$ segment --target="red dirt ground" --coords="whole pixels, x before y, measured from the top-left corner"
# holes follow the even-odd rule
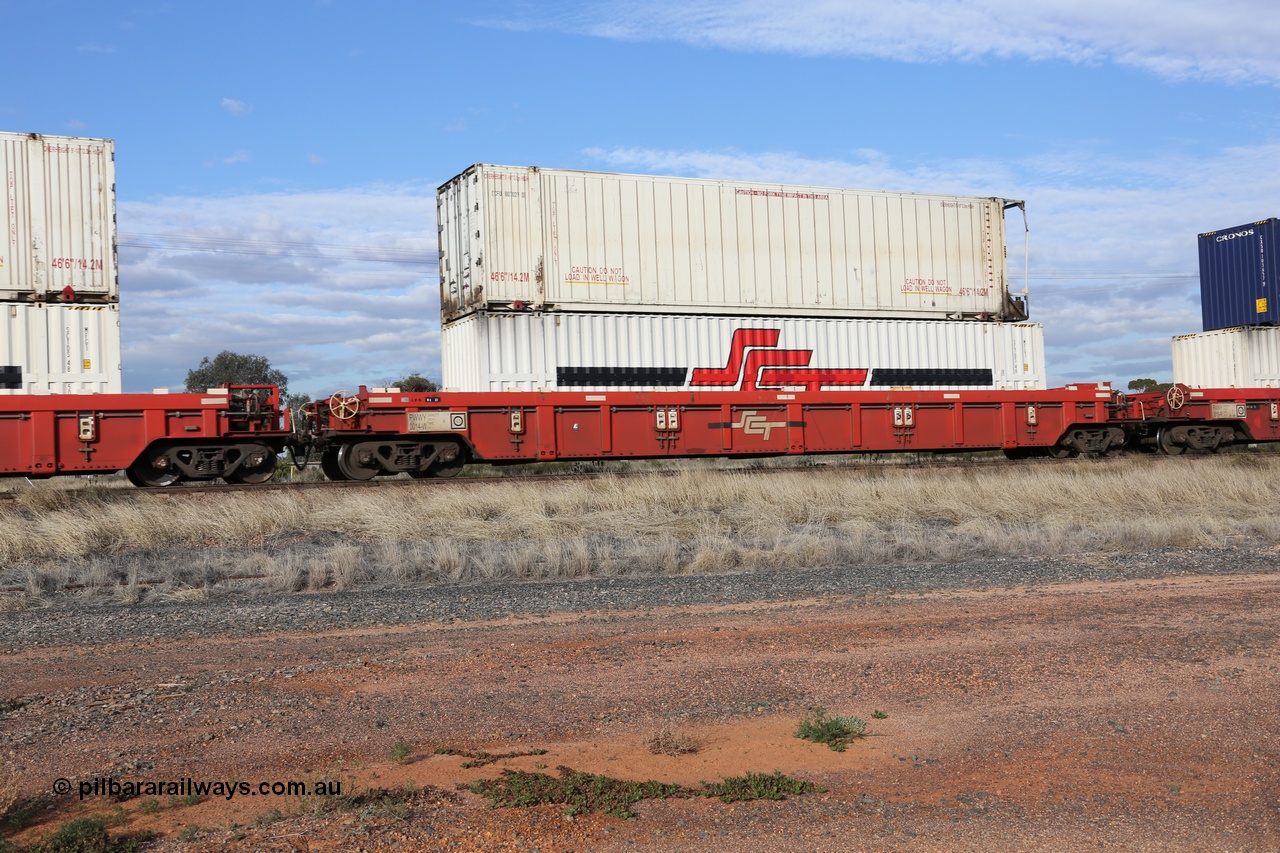
[[[1276,575],[1237,575],[796,602],[752,607],[700,607],[366,630],[316,630],[288,635],[23,650],[0,659],[0,697],[44,697],[0,718],[0,736],[31,797],[45,792],[55,778],[244,781],[335,778],[358,788],[414,789],[404,806],[321,811],[314,797],[240,796],[183,805],[161,796],[158,811],[138,799],[51,797],[16,841],[32,841],[74,816],[117,814],[118,832],[157,831],[160,850],[807,850],[811,851],[1280,850],[1280,584]],[[696,784],[746,773],[781,771],[827,789],[778,801],[727,803],[704,798],[639,802],[632,820],[597,813],[567,817],[563,805],[501,810],[455,785],[516,768],[552,772],[560,766],[626,779]],[[811,705],[868,720],[868,736],[841,753],[793,737],[796,724]],[[696,754],[651,755],[644,738],[669,723],[701,743]],[[438,747],[497,752],[548,750],[468,770],[461,756],[433,754]],[[387,758],[399,741],[414,747],[403,765]]]

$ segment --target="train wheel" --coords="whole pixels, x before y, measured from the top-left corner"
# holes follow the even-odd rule
[[[1047,449],[1047,455],[1054,459],[1066,459],[1075,457],[1078,453],[1074,448],[1056,445]]]
[[[413,471],[408,472],[411,477],[417,479],[448,478],[456,477],[463,469],[468,461],[466,449],[453,441],[447,441],[442,443],[434,460],[425,470]]]
[[[434,477],[439,478],[450,478],[455,477],[465,468],[466,460],[461,454],[458,458],[449,462],[439,462],[431,468],[430,474]]]
[[[442,448],[440,454],[430,468],[430,475],[437,478],[449,478],[456,477],[466,465],[468,456],[466,449],[451,441]]]
[[[380,472],[380,468],[375,464],[362,463],[359,458],[359,452],[354,449],[354,445],[344,444],[337,450],[336,461],[337,467],[344,479],[362,481],[373,479]]]
[[[125,470],[126,476],[133,485],[140,487],[168,487],[178,482],[180,478],[178,473],[171,471],[163,471],[154,467],[144,456],[140,457]]]
[[[1160,430],[1157,441],[1161,452],[1167,455],[1179,455],[1185,452],[1186,448],[1181,445],[1174,443],[1171,430]]]
[[[228,483],[250,485],[256,485],[265,483],[273,479],[276,472],[276,460],[273,454],[271,458],[256,468],[242,467],[225,478]]]
[[[327,479],[334,481],[341,481],[347,479],[338,467],[337,462],[337,449],[328,449],[322,454],[320,462],[321,469]]]

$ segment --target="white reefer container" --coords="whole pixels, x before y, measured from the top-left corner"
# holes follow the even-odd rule
[[[1195,388],[1280,388],[1280,327],[1236,327],[1179,336],[1172,338],[1173,374],[1175,382]]]
[[[474,314],[442,329],[443,386],[466,391],[537,390],[749,390],[756,388],[823,390],[880,389],[896,387],[963,389],[1041,389],[1047,386],[1041,324],[786,317],[751,317],[561,312],[557,313]]]
[[[437,188],[442,323],[448,323],[475,311],[529,307],[536,310],[956,319],[1026,319],[1025,301],[1009,297],[1005,251],[1005,209],[1022,203],[993,198],[929,195],[487,165],[476,165]]]
[[[95,393],[121,393],[121,344],[118,304],[91,305],[33,304],[9,302],[0,304],[0,394]]]
[[[0,132],[0,165],[4,172],[3,236],[0,240],[0,300],[108,301],[118,299],[114,148],[112,140]]]

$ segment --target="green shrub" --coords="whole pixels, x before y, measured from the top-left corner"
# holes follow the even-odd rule
[[[730,777],[715,783],[702,782],[703,789],[700,793],[704,796],[717,797],[727,803],[738,801],[764,800],[783,800],[787,794],[798,795],[816,791],[821,792],[826,791],[810,782],[785,776],[779,770],[770,775],[760,773],[750,772],[741,777]]]
[[[625,818],[635,818],[630,807],[639,800],[689,796],[687,790],[678,785],[651,781],[643,782],[627,781],[576,771],[560,765],[558,778],[541,773],[505,769],[498,779],[476,781],[468,784],[460,783],[459,788],[490,798],[492,807],[524,807],[550,803],[570,806],[566,814],[574,815],[597,811]]]
[[[151,832],[131,836],[111,837],[106,828],[106,820],[102,818],[83,818],[66,823],[45,840],[28,848],[28,853],[135,853],[141,845],[155,837]]]
[[[626,818],[635,818],[630,806],[643,799],[689,798],[693,796],[716,797],[725,802],[765,799],[778,800],[789,794],[800,794],[825,790],[805,781],[797,780],[776,772],[771,775],[750,772],[742,777],[731,777],[716,783],[702,782],[702,789],[654,781],[628,781],[576,771],[560,765],[558,779],[547,774],[505,769],[499,778],[458,784],[458,788],[490,798],[491,807],[525,807],[546,804],[569,805],[567,813],[573,815],[596,811]]]
[[[824,708],[817,707],[811,709],[799,724],[795,733],[796,737],[814,742],[827,744],[834,751],[843,752],[852,741],[865,735],[866,722],[854,716],[837,716],[827,717]]]

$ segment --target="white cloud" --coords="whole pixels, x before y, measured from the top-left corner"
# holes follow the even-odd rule
[[[768,0],[692,0],[637,3],[616,1],[586,5],[574,3],[561,4],[559,13],[540,6],[537,18],[484,22],[495,26],[568,30],[606,38],[635,41],[668,40],[735,50],[820,55],[838,55],[918,62],[1018,57],[1038,61],[1058,60],[1076,63],[1110,62],[1137,67],[1170,79],[1196,78],[1241,82],[1280,83],[1280,18],[1255,0],[1039,0],[904,0],[890,3],[807,0],[779,3]]]
[[[104,44],[96,42],[89,42],[79,46],[78,49],[81,52],[110,54],[116,52],[116,46],[112,44]]]
[[[230,98],[221,98],[221,104],[222,108],[235,115],[241,115],[252,111],[252,106],[242,101]]]
[[[230,165],[249,161],[250,155],[248,151],[241,149],[233,154],[223,158],[222,163]]]
[[[76,131],[85,129],[86,125],[84,122],[77,119],[72,119],[65,122],[65,128],[69,130]]]
[[[226,349],[263,355],[290,377],[290,390],[318,394],[415,371],[439,376],[439,319],[433,187],[395,186],[214,198],[179,197],[120,203],[122,320],[126,389],[178,388],[201,357]]]

